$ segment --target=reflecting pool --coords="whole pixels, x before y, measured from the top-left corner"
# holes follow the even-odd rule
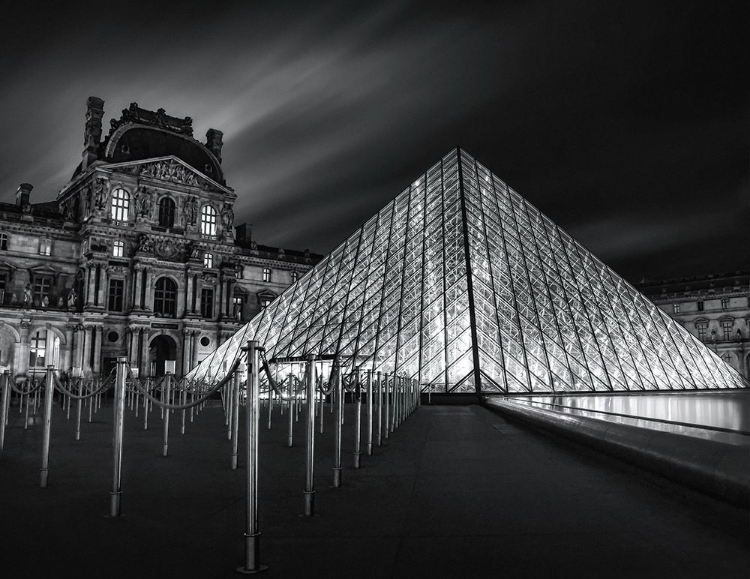
[[[626,393],[599,395],[569,395],[513,397],[513,401],[520,401],[554,410],[648,428],[715,440],[735,444],[750,445],[750,391],[734,391],[724,392],[691,392],[677,393],[671,392],[642,394]]]

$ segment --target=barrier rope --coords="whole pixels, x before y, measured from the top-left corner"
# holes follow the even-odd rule
[[[56,375],[53,375],[54,382],[57,390],[75,400],[85,400],[97,395],[112,386],[113,382],[110,383],[110,377],[102,381],[100,385],[95,390],[91,390],[88,394],[82,395],[77,395],[73,393],[65,387]],[[86,384],[82,385],[88,391],[90,387]],[[92,385],[95,381],[93,380],[88,383]]]
[[[158,406],[164,408],[177,410],[188,409],[197,406],[209,399],[212,395],[229,382],[241,361],[237,359],[226,376],[215,385],[205,392],[206,394],[190,403],[184,404],[171,404],[160,400],[154,397],[133,377],[131,372],[128,369],[128,374],[135,385],[145,397]]]
[[[35,383],[35,386],[31,387],[27,390],[22,390],[17,387],[14,380],[8,380],[9,383],[13,391],[23,396],[29,395],[39,390],[44,383],[46,379],[46,374],[38,383],[33,378],[26,381],[31,383],[33,386]]]

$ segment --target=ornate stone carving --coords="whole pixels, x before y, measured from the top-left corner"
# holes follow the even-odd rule
[[[165,181],[169,181],[179,183],[196,186],[200,186],[201,184],[197,176],[183,165],[171,159],[168,160],[147,164],[141,168],[140,175],[144,177],[150,177]]]
[[[153,253],[154,249],[153,241],[151,239],[148,235],[142,234],[139,239],[139,247],[137,251],[147,253]]]
[[[221,213],[221,219],[222,225],[226,231],[231,232],[234,218],[234,214],[231,205],[227,203],[225,203]]]
[[[137,103],[131,103],[128,109],[123,109],[121,118],[118,120],[111,120],[110,125],[110,135],[119,127],[127,124],[136,123],[154,126],[191,137],[193,136],[192,117],[187,117],[181,119],[167,115],[165,109],[161,108],[154,112],[139,107]]]
[[[155,244],[155,252],[159,257],[166,258],[172,258],[178,253],[178,249],[175,244],[171,239],[164,239],[158,240]]]
[[[183,221],[185,228],[189,225],[195,225],[197,221],[198,213],[198,200],[196,196],[191,196],[186,198],[184,203],[183,210]]]
[[[109,193],[109,182],[105,179],[100,177],[95,179],[94,188],[94,203],[97,210],[104,210],[107,204]]]
[[[137,215],[149,219],[151,218],[153,203],[153,198],[154,192],[149,188],[141,186],[137,190],[134,197],[134,206]]]

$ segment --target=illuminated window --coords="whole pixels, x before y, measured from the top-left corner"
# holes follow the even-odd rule
[[[50,239],[46,239],[42,238],[44,239],[40,239],[39,252],[40,255],[48,256],[51,255],[51,249],[52,243]]]
[[[163,227],[170,228],[174,226],[175,203],[170,197],[164,197],[159,202],[159,225]]]
[[[124,255],[124,242],[119,240],[115,240],[113,244],[113,257],[123,257]]]
[[[213,308],[214,294],[213,289],[209,288],[203,288],[201,291],[201,316],[205,318],[211,318],[213,314]]]
[[[128,193],[123,189],[119,188],[114,190],[112,194],[111,211],[111,218],[117,222],[124,222],[128,220],[130,197]]]
[[[298,273],[296,270],[291,272],[291,279],[292,283],[296,283],[298,279]]]
[[[262,310],[265,310],[272,301],[272,298],[262,297],[260,299],[260,305]]]
[[[733,321],[721,321],[721,325],[723,332],[723,340],[727,341],[731,340],[731,336],[733,325]]]
[[[243,297],[235,295],[233,298],[233,315],[236,320],[241,320],[242,316]]]
[[[204,253],[203,260],[203,264],[205,268],[212,268],[213,266],[213,257],[211,253]]]
[[[678,304],[673,304],[673,313],[675,314],[680,313],[680,305]]]
[[[167,316],[174,316],[176,313],[176,301],[177,287],[175,282],[171,278],[163,277],[156,282],[154,297],[154,312]]]
[[[202,208],[201,215],[201,233],[204,237],[208,237],[212,238],[216,236],[217,216],[216,210],[211,205],[206,205]]]
[[[8,240],[9,238],[7,233],[0,233],[0,250],[7,250],[8,248]]]
[[[269,268],[263,268],[263,281],[266,282],[270,282],[271,280],[271,269]]]
[[[46,344],[47,334],[46,330],[41,330],[32,335],[30,342],[29,357],[29,368],[45,368],[46,348]]]
[[[721,301],[721,308],[724,310],[728,309],[730,301],[729,298],[722,298]]]
[[[108,304],[108,311],[120,312],[123,310],[124,280],[116,279],[109,279]]]

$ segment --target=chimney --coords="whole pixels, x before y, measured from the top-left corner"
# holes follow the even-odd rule
[[[27,183],[23,183],[19,185],[16,194],[16,205],[22,207],[30,204],[30,195],[33,185]]]
[[[104,101],[97,97],[88,97],[87,102],[86,121],[84,135],[84,147],[82,163],[82,169],[86,169],[90,165],[98,158],[98,152],[102,131],[102,119],[104,112],[103,106]]]
[[[207,141],[206,144],[207,148],[211,151],[218,160],[220,164],[222,160],[221,154],[223,143],[222,139],[223,137],[223,132],[215,129],[209,129],[206,134]]]

